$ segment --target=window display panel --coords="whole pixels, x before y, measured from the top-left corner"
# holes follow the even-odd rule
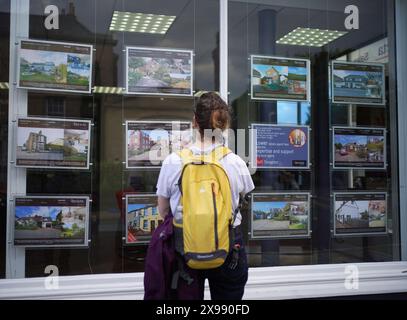
[[[24,167],[52,168],[71,169],[89,169],[91,125],[91,122],[82,120],[71,120],[44,118],[20,118],[17,122],[17,134],[16,165]]]
[[[387,232],[387,197],[385,193],[336,193],[334,196],[334,206],[335,236],[357,235],[384,234]]]
[[[250,146],[251,162],[251,167],[260,169],[262,168],[285,169],[300,169],[309,168],[309,126],[284,126],[260,124],[251,124],[252,133]]]
[[[139,47],[126,47],[126,57],[127,81],[126,79],[127,94],[181,95],[192,96],[193,92],[193,55],[192,51],[187,51],[171,49],[143,48]]]
[[[284,100],[309,101],[310,97],[310,69],[309,61],[307,60],[251,55],[251,98],[262,100]]]
[[[344,103],[365,104],[376,105],[374,104],[384,105],[386,96],[385,91],[385,82],[384,65],[367,63],[357,63],[333,61],[332,64],[332,103]]]
[[[142,195],[126,195],[126,233],[126,244],[139,244],[148,243],[154,231],[163,221],[158,211],[157,200],[157,196],[152,194],[146,195]]]
[[[14,202],[15,217],[14,226],[14,245],[19,246],[36,247],[88,246],[89,210],[89,197],[15,197]]]
[[[386,165],[386,147],[385,130],[380,128],[355,128],[333,127],[333,143],[334,149],[333,153],[334,163],[334,168],[339,168],[384,169]]]
[[[19,57],[18,84],[20,88],[42,90],[80,92],[85,93],[90,93],[92,85],[93,47],[90,45],[86,45],[44,41],[26,40],[22,40],[20,43]]]
[[[306,193],[268,193],[270,194],[253,193],[251,199],[251,239],[264,238],[285,238],[306,237],[310,237],[310,195]]]

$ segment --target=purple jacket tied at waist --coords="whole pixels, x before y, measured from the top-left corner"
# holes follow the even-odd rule
[[[197,297],[198,287],[198,281],[195,280],[191,285],[186,285],[186,282],[180,278],[178,280],[178,290],[171,289],[172,282],[174,273],[178,270],[177,257],[176,257],[173,233],[173,217],[170,212],[165,218],[164,222],[154,231],[148,248],[145,265],[144,282],[145,300],[157,300],[180,299],[193,299]],[[191,276],[196,276],[196,274],[191,274]]]

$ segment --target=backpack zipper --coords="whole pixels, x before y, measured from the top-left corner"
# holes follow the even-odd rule
[[[213,183],[211,184],[212,188],[212,192],[214,211],[214,222],[215,240],[215,247],[217,251],[219,247],[218,230],[218,216],[216,204],[215,188],[215,184]]]

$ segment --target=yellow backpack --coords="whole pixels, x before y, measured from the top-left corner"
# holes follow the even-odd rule
[[[179,183],[181,193],[182,221],[174,219],[175,239],[176,250],[183,255],[188,266],[193,269],[209,269],[221,266],[225,261],[230,250],[233,239],[232,225],[233,221],[232,198],[229,180],[226,172],[219,161],[225,156],[231,152],[228,148],[222,146],[214,148],[211,153],[195,155],[190,149],[184,149],[179,153],[183,165]]]

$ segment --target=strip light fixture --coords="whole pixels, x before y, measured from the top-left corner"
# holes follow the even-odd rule
[[[325,29],[305,28],[298,27],[281,38],[276,41],[278,44],[293,45],[302,46],[317,47],[321,47],[341,37],[348,33],[345,31],[329,30]]]
[[[109,29],[111,31],[130,32],[134,32],[156,34],[165,34],[171,26],[177,16],[157,15],[153,14],[137,13],[128,12],[114,11]]]

